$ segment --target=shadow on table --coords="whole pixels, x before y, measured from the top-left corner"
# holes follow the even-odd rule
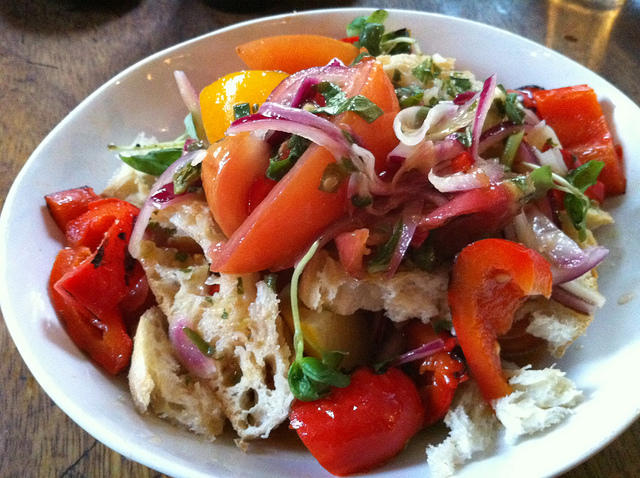
[[[140,0],[5,0],[1,0],[0,5],[0,14],[13,24],[27,30],[51,32],[82,30],[107,22],[125,14],[140,4]]]

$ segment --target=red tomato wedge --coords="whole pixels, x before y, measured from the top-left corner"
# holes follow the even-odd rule
[[[215,220],[227,237],[231,236],[242,224],[248,218],[248,208],[254,183],[264,176],[269,164],[269,147],[267,143],[257,139],[248,133],[241,133],[232,137],[228,137],[212,146],[202,164],[202,182],[209,207]]]
[[[532,91],[538,114],[556,133],[564,149],[577,156],[578,164],[583,164],[590,160],[599,160],[606,164],[598,177],[604,183],[607,197],[622,194],[626,191],[626,179],[622,157],[618,152],[601,107],[594,90],[585,85],[547,90]]]
[[[346,183],[334,194],[318,190],[326,166],[336,161],[328,150],[312,144],[289,172],[273,189],[214,256],[211,270],[224,273],[247,273],[273,268],[289,267],[329,225],[345,214],[347,206]],[[398,142],[390,125],[399,108],[393,86],[380,65],[372,59],[361,62],[354,67],[365,80],[353,83],[363,85],[359,91],[347,91],[347,96],[364,95],[383,109],[384,114],[370,124],[351,111],[337,116],[332,121],[351,129],[352,134],[361,145],[383,160]],[[239,141],[233,135],[225,141]],[[231,158],[224,167],[231,165]],[[246,199],[241,206],[246,207]]]
[[[291,74],[304,69],[328,64],[332,59],[338,57],[344,64],[349,64],[359,55],[359,49],[349,43],[325,36],[300,34],[267,37],[242,44],[236,48],[236,52],[249,68],[257,70],[277,70]]]
[[[501,239],[484,239],[465,247],[458,256],[452,271],[448,295],[452,318],[457,337],[472,374],[476,380],[487,403],[507,395],[513,391],[503,374],[497,338],[510,330],[513,320],[513,314],[528,296],[540,294],[549,297],[551,293],[552,277],[549,264],[540,254],[517,243]]]
[[[424,415],[424,409],[416,387],[411,379],[399,369],[391,368],[384,374],[376,374],[368,368],[359,368],[352,374],[350,384],[344,388],[333,388],[329,396],[315,401],[305,402],[296,400],[292,405],[290,416],[291,424],[312,454],[324,468],[334,475],[343,476],[376,468],[395,456],[404,448],[408,440],[420,430]]]

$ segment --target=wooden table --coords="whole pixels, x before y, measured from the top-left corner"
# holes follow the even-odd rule
[[[0,8],[0,207],[13,180],[31,153],[51,129],[97,87],[124,68],[161,49],[227,25],[258,16],[312,8],[349,6],[388,7],[391,2],[324,0],[265,2],[269,6],[255,12],[234,12],[218,9],[202,0],[1,0]],[[17,352],[2,321],[0,327],[1,359],[0,364],[0,477],[146,477],[163,475],[128,460],[102,445],[72,422],[45,394],[32,377]],[[583,59],[636,102],[640,104],[640,39],[636,30],[640,24],[640,0],[628,0],[614,23],[609,35],[602,35],[591,25],[586,34],[566,19],[558,19],[553,4],[538,0],[407,0],[393,2],[392,7],[424,10],[473,19],[517,33],[541,43],[551,44],[547,32],[556,36],[553,47],[579,53],[595,41],[603,54],[588,52]],[[571,478],[640,476],[640,422],[636,422],[630,429],[604,450],[564,476]],[[629,378],[633,381],[636,364],[629,364]],[[227,3],[241,5],[243,0]]]

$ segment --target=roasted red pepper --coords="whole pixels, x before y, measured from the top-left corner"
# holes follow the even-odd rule
[[[88,204],[100,198],[90,187],[81,187],[55,193],[45,196],[45,200],[48,208],[58,227],[64,232],[66,232],[67,224],[74,219],[86,212],[88,208]]]
[[[485,239],[465,247],[458,256],[453,268],[448,295],[456,335],[470,370],[487,402],[508,395],[512,390],[502,371],[498,337],[508,332],[512,325],[514,313],[528,296],[540,294],[549,297],[551,293],[552,277],[549,264],[540,254],[517,243],[501,239]]]
[[[604,161],[605,165],[598,178],[605,186],[606,196],[612,196],[624,193],[626,189],[626,179],[621,151],[615,144],[605,117],[594,90],[585,85],[576,86],[556,89],[534,91],[532,94],[538,114],[556,133],[563,147],[577,157],[578,165],[583,164],[590,160],[597,160]]]
[[[59,253],[53,266],[49,282],[49,291],[55,311],[70,337],[77,346],[86,353],[109,373],[115,375],[127,367],[132,351],[132,341],[125,328],[122,318],[115,308],[102,314],[98,317],[79,305],[67,293],[61,293],[56,289],[55,285],[65,274],[72,273],[74,269],[83,263],[93,255],[87,247],[63,248]]]
[[[297,430],[299,436],[318,462],[332,474],[340,476],[367,471],[377,467],[397,455],[405,446],[407,442],[421,427],[424,417],[424,408],[415,385],[406,374],[398,369],[390,368],[383,374],[376,374],[368,368],[359,368],[352,374],[350,384],[344,388],[333,388],[329,396],[316,401],[294,401],[290,413],[291,427]]]
[[[466,366],[461,357],[455,353],[460,350],[456,339],[447,331],[436,334],[431,324],[425,324],[418,320],[413,320],[403,331],[407,344],[407,350],[414,350],[439,338],[444,341],[444,349],[412,364],[415,370],[415,380],[425,407],[425,418],[422,426],[427,427],[443,419],[449,409],[459,383],[467,381]]]
[[[114,199],[100,199],[88,201],[86,195],[75,195],[83,205],[64,204],[69,210],[84,211],[66,222],[66,235],[70,246],[61,251],[55,261],[50,278],[49,288],[55,310],[73,341],[108,372],[116,375],[128,365],[132,351],[132,341],[127,332],[127,324],[146,302],[149,290],[145,274],[141,267],[128,253],[127,249],[134,222],[139,210],[127,202]]]

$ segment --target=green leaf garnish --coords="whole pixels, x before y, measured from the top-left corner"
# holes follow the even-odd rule
[[[394,227],[394,229],[390,237],[387,242],[379,246],[370,260],[367,265],[368,271],[372,273],[382,272],[388,269],[391,258],[397,247],[403,228],[403,221],[399,220]]]
[[[235,120],[248,116],[251,114],[251,107],[249,103],[241,103],[239,104],[235,104],[233,107],[234,116]]]
[[[137,155],[131,155],[119,154],[120,159],[132,168],[141,172],[155,176],[159,176],[174,162],[182,156],[183,148],[177,148],[161,149]]]
[[[196,346],[203,355],[210,357],[215,354],[215,348],[203,339],[198,332],[186,326],[182,328],[182,329],[191,342]]]
[[[270,163],[266,173],[266,177],[275,181],[280,181],[293,166],[306,150],[310,144],[309,140],[293,134],[289,139],[282,144],[275,155],[270,158]]]
[[[190,162],[186,164],[175,173],[173,178],[174,192],[177,195],[182,194],[187,191],[187,189],[199,179],[201,174],[201,162],[194,166]]]
[[[312,87],[325,98],[326,105],[312,110],[312,113],[318,114],[322,113],[334,116],[347,111],[351,111],[357,114],[370,124],[383,114],[383,110],[365,96],[359,95],[349,98],[346,95],[339,86],[329,82],[320,82]]]
[[[291,281],[290,297],[292,314],[294,325],[294,334],[293,341],[295,353],[295,358],[289,370],[288,380],[291,391],[297,399],[304,401],[316,400],[329,393],[329,386],[346,387],[350,380],[349,376],[340,372],[338,368],[341,361],[339,355],[333,352],[323,354],[322,362],[316,358],[304,356],[304,336],[301,328],[298,301],[298,286],[300,277],[305,267],[318,249],[320,241],[316,240],[294,269]]]

